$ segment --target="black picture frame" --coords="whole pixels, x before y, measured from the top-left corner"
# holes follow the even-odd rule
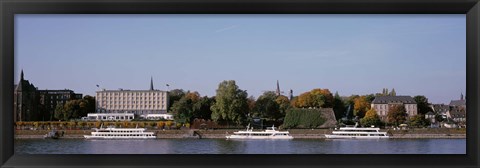
[[[246,0],[242,1],[234,0],[0,0],[0,7],[1,16],[0,67],[1,82],[0,87],[0,123],[1,127],[0,132],[0,164],[4,167],[386,167],[479,167],[479,107],[479,76],[480,8],[479,0]],[[13,143],[14,139],[13,119],[14,55],[14,14],[136,14],[292,14],[466,14],[467,43],[467,85],[466,90],[469,97],[467,101],[467,155],[321,155],[177,155],[173,154],[169,155],[14,155]]]

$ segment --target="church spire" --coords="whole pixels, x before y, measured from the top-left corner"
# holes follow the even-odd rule
[[[276,92],[277,96],[280,96],[280,91],[279,82],[277,79],[277,87]]]
[[[151,77],[150,90],[154,90],[153,83],[153,77]]]
[[[23,81],[24,80],[24,76],[23,69],[21,71],[21,80]]]

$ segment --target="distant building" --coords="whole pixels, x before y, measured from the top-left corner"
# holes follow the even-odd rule
[[[14,92],[14,122],[21,121],[32,121],[39,120],[44,117],[40,113],[38,103],[38,95],[36,91],[36,87],[27,80],[24,79],[24,74],[22,69],[19,83],[16,86]]]
[[[429,112],[425,114],[425,119],[429,120],[431,123],[435,123],[436,122],[435,119],[435,114],[433,112]]]
[[[461,107],[466,109],[466,99],[464,99],[464,95],[462,94],[461,93],[460,100],[452,100],[449,105],[455,107]]]
[[[441,104],[432,104],[428,106],[432,109],[433,109],[433,113],[437,115],[441,115],[442,117],[442,118],[446,119],[447,118],[447,114],[450,110],[450,106],[449,105]]]
[[[452,120],[457,123],[465,123],[466,121],[466,110],[464,108],[460,107],[452,107],[450,111],[447,114],[447,118]]]
[[[387,115],[391,106],[398,105],[402,105],[404,106],[409,117],[413,117],[413,116],[417,115],[417,104],[415,100],[412,97],[408,96],[376,96],[374,100],[373,100],[371,104],[371,108],[374,108],[379,116],[381,120],[386,120]]]
[[[279,81],[277,79],[277,86],[276,91],[276,95],[279,96],[281,95],[281,93],[279,85]]]
[[[89,113],[88,112],[87,117],[83,117],[82,120],[89,120],[106,121],[129,121],[134,119],[135,118],[133,113]]]
[[[63,105],[69,100],[78,99],[82,99],[82,94],[78,94],[71,90],[66,89],[64,90],[39,90],[32,84],[27,80],[24,79],[24,74],[22,69],[21,73],[20,80],[14,91],[14,121],[50,121],[54,120],[54,112],[58,103]]]
[[[167,111],[168,99],[168,95],[167,91],[155,90],[153,88],[153,79],[151,79],[150,88],[149,90],[126,90],[122,89],[116,90],[104,90],[96,92],[96,109],[97,113],[133,113],[138,115],[153,114],[165,114]]]
[[[66,89],[62,90],[39,90],[37,91],[39,95],[40,99],[40,105],[42,105],[47,113],[48,113],[49,118],[46,120],[50,120],[50,121],[54,119],[54,116],[55,110],[58,104],[64,105],[68,100],[82,99],[82,94],[75,93],[74,91]]]

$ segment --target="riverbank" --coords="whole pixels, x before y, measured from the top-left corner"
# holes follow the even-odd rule
[[[458,139],[466,138],[466,129],[435,128],[433,129],[419,129],[397,130],[381,130],[383,131],[387,131],[392,139],[423,139],[427,138]],[[217,139],[224,139],[226,135],[231,134],[237,130],[228,129],[210,130],[192,130],[187,129],[183,130],[148,130],[156,133],[158,139],[169,139],[192,138]],[[334,130],[330,129],[292,129],[288,130],[293,137],[297,139],[325,139],[325,134],[329,134]],[[15,130],[15,139],[42,139],[49,131],[47,130]],[[64,136],[60,138],[71,139],[79,139],[84,138],[83,135],[90,135],[92,130],[59,130],[60,132],[64,131]]]

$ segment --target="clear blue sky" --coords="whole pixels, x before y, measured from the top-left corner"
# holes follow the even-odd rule
[[[148,89],[152,75],[156,89],[167,90],[166,83],[170,84],[170,90],[178,88],[199,92],[203,96],[214,96],[219,83],[224,80],[235,80],[240,88],[257,98],[263,91],[274,90],[279,79],[281,90],[288,96],[288,89],[293,89],[295,95],[317,88],[328,88],[333,94],[336,90],[343,96],[381,92],[383,88],[395,88],[397,95],[425,95],[432,103],[448,103],[453,99],[459,99],[461,92],[466,92],[466,27],[465,15],[29,15],[15,15],[15,82],[19,81],[20,69],[24,69],[25,77],[40,89],[70,89],[85,94],[94,95],[97,90],[97,84],[106,89]]]

